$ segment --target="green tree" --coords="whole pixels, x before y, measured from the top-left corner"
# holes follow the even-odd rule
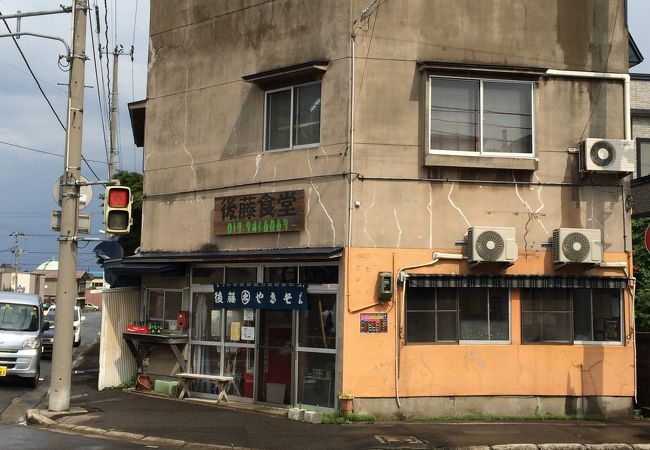
[[[123,248],[125,256],[133,255],[135,251],[140,245],[141,234],[142,212],[143,182],[143,175],[137,172],[119,171],[114,174],[113,178],[119,180],[121,185],[130,187],[133,200],[132,207],[132,216],[133,222],[129,234],[119,236],[118,241]]]
[[[650,223],[650,218],[634,219],[632,222],[633,246],[634,275],[636,278],[635,301],[636,331],[650,331],[650,255],[645,246],[645,231]]]

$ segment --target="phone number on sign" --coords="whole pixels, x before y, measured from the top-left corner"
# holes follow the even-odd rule
[[[245,221],[229,222],[227,225],[227,234],[256,233],[278,232],[287,231],[289,230],[289,223],[288,219],[271,219],[269,220]]]

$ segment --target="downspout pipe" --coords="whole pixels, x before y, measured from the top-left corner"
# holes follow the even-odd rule
[[[608,80],[619,80],[623,81],[624,87],[624,137],[627,141],[632,139],[631,118],[630,93],[630,78],[629,74],[625,74],[594,72],[573,71],[549,69],[545,72],[547,76],[567,77],[586,78]],[[632,253],[627,247],[627,230],[625,206],[625,196],[624,187],[621,185],[621,196],[623,204],[623,216],[624,242],[625,250],[628,256],[628,262],[629,270],[632,271]],[[634,360],[634,392],[635,402],[637,399],[637,357],[636,340],[634,335],[632,339],[633,344]],[[631,321],[634,325],[635,303],[634,287],[630,288],[631,308]],[[635,327],[631,327],[634,332]]]
[[[395,396],[398,408],[401,408],[401,404],[399,390],[399,375],[401,347],[401,338],[400,334],[402,319],[401,313],[405,300],[406,283],[409,276],[405,271],[434,265],[441,260],[447,259],[450,260],[463,260],[463,254],[446,253],[434,252],[432,256],[432,260],[427,262],[415,265],[407,266],[400,268],[397,273],[397,280],[403,284],[399,301],[395,306],[396,311],[395,328]]]
[[[631,124],[630,91],[630,76],[626,73],[615,73],[595,72],[548,69],[545,74],[548,76],[578,78],[603,79],[619,80],[623,82],[624,86],[624,138],[628,140],[632,139]]]

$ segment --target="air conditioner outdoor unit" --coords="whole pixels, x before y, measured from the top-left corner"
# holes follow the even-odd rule
[[[511,227],[472,227],[468,230],[467,239],[467,252],[468,260],[473,263],[486,262],[502,262],[511,263],[516,260],[518,252],[518,247],[515,238],[515,229]]]
[[[558,264],[578,263],[581,264],[597,264],[602,262],[602,255],[601,231],[597,229],[584,229],[560,228],[553,231],[552,246],[553,263]]]
[[[588,138],[581,143],[580,152],[580,172],[594,172],[617,173],[625,174],[634,172],[636,168],[636,157],[635,142],[632,140],[610,139]]]

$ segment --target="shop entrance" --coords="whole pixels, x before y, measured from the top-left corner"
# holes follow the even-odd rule
[[[280,404],[289,404],[291,400],[292,346],[293,339],[292,310],[260,310],[258,352],[257,394],[255,398],[259,401]]]

